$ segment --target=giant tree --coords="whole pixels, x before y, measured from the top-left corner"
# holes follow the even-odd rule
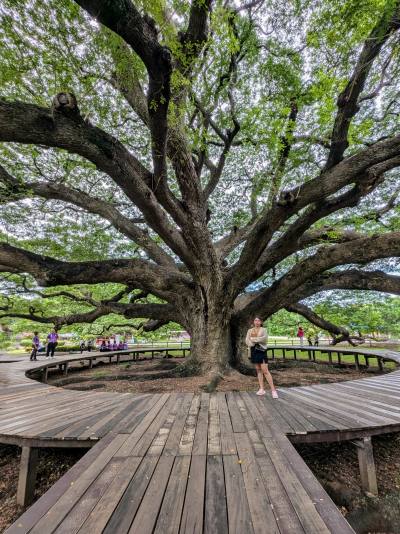
[[[192,340],[191,362],[212,377],[240,360],[243,333],[254,314],[267,318],[283,308],[299,313],[319,325],[335,330],[302,301],[321,291],[336,289],[374,290],[399,293],[399,277],[394,273],[400,250],[400,233],[397,226],[397,170],[400,165],[399,105],[400,0],[335,0],[251,1],[193,0],[189,3],[172,0],[31,0],[2,0],[2,40],[0,120],[0,196],[2,204],[3,236],[0,246],[0,271],[29,291],[48,298],[52,290],[77,303],[78,312],[56,317],[37,314],[28,301],[25,315],[6,303],[3,312],[61,325],[90,321],[112,312],[128,318],[147,318],[149,329],[174,320],[190,332]],[[118,291],[99,298],[86,289],[101,284],[118,284]]]

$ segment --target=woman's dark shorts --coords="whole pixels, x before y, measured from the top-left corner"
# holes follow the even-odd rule
[[[257,364],[268,363],[268,359],[266,355],[266,351],[253,347],[251,347],[251,358],[250,358],[252,363]]]

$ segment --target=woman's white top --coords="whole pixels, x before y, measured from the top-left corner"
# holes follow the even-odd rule
[[[266,329],[262,327],[260,327],[259,332],[259,336],[255,337],[251,336],[251,335],[253,328],[250,328],[247,333],[245,342],[248,347],[252,347],[257,343],[265,350],[267,347],[267,341],[268,337]]]

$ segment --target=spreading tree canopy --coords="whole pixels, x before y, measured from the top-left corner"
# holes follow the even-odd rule
[[[0,268],[5,289],[1,312],[61,326],[79,322],[89,323],[106,314],[145,319],[148,330],[174,320],[192,334],[192,362],[212,375],[241,360],[243,333],[254,315],[267,318],[283,308],[292,311],[337,334],[343,334],[309,307],[306,299],[326,290],[370,290],[399,294],[400,277],[396,275],[400,248],[398,205],[400,153],[399,114],[400,0],[193,0],[186,2],[171,0],[1,0],[0,194],[1,216]],[[64,314],[51,314],[51,296],[69,302]]]

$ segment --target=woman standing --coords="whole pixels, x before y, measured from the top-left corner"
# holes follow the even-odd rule
[[[274,385],[273,380],[268,368],[268,362],[266,354],[267,342],[267,335],[266,331],[263,327],[263,324],[260,318],[256,317],[253,322],[253,327],[248,330],[246,338],[246,345],[250,348],[251,354],[251,361],[255,364],[259,385],[259,390],[256,394],[260,396],[265,395],[264,384],[264,375],[271,389],[273,398],[277,400],[278,394]]]

